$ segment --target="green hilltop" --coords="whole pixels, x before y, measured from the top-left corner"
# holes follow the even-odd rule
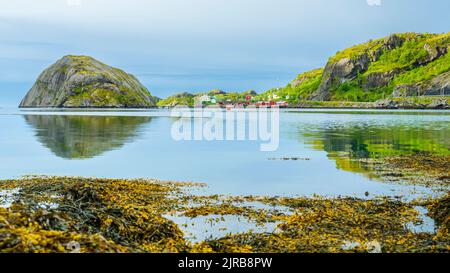
[[[354,46],[339,52],[330,58],[324,68],[317,69],[300,74],[296,79],[283,88],[272,89],[261,95],[267,97],[275,93],[278,98],[284,99],[293,105],[302,101],[340,101],[371,102],[390,97],[402,97],[450,94],[450,56],[449,52],[450,40],[450,33],[442,34],[428,34],[405,33],[393,35]]]

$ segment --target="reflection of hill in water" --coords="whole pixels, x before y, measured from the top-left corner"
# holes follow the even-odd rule
[[[437,124],[429,124],[426,126],[402,125],[386,125],[382,126],[368,125],[359,125],[350,123],[346,125],[342,124],[337,124],[323,128],[319,126],[315,127],[303,132],[307,143],[311,147],[317,150],[326,151],[329,158],[335,161],[338,169],[365,174],[371,176],[371,170],[367,169],[367,165],[353,159],[368,158],[376,158],[388,156],[411,155],[424,152],[439,155],[450,155],[450,128],[447,126],[440,126]]]
[[[108,151],[120,148],[127,142],[132,142],[139,134],[139,129],[145,124],[151,121],[150,117],[110,116],[80,116],[58,115],[24,115],[26,122],[36,129],[36,135],[39,141],[59,157],[70,159],[81,159],[92,158]]]

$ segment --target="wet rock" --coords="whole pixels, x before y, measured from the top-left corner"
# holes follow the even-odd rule
[[[30,91],[27,94],[20,104],[20,107],[80,107],[89,108],[100,107],[123,108],[141,108],[154,107],[156,98],[152,97],[148,90],[133,76],[119,69],[107,65],[87,56],[65,56],[54,64],[42,72]]]

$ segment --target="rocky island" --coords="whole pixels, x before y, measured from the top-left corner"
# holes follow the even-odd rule
[[[31,89],[22,101],[19,107],[49,107],[72,108],[148,108],[156,106],[156,98],[152,96],[148,90],[140,83],[136,77],[121,70],[107,65],[88,56],[65,56],[45,70],[41,74]]]

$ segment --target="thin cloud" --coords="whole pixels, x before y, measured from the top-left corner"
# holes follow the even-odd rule
[[[368,5],[371,6],[380,6],[382,5],[382,1],[380,0],[366,0]]]

